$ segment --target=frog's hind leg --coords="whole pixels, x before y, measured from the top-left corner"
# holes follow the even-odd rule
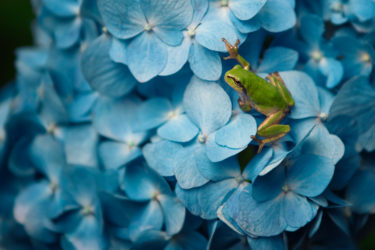
[[[277,125],[273,125],[260,131],[258,131],[258,135],[262,137],[267,137],[264,139],[259,139],[254,136],[251,136],[252,139],[258,142],[259,146],[257,153],[261,152],[265,144],[268,143],[275,141],[285,136],[290,130],[290,126],[288,125],[283,125],[279,124]]]
[[[268,79],[271,84],[278,88],[279,91],[284,100],[288,105],[290,107],[294,106],[294,100],[291,95],[284,82],[278,72],[275,72],[270,74],[265,78]]]
[[[278,123],[285,117],[285,112],[281,111],[279,111],[267,117],[259,126],[257,130],[257,135],[261,137],[267,137],[264,139],[258,139],[254,136],[251,136],[251,138],[259,143],[259,146],[258,153],[260,153],[264,145],[267,143],[275,141],[281,138],[287,134],[290,130],[290,126],[288,125],[283,125]]]

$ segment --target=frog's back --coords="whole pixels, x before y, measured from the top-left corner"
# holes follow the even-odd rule
[[[250,101],[254,107],[256,109],[260,112],[266,115],[271,114],[275,111],[282,109],[287,109],[288,105],[287,105],[277,87],[273,85],[264,79],[258,76],[254,72],[247,71],[245,79],[243,83],[245,88],[246,88],[247,94],[250,99]]]

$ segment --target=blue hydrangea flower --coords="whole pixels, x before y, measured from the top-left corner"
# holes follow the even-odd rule
[[[138,81],[143,82],[147,81],[159,74],[166,66],[168,55],[168,46],[176,46],[182,43],[183,37],[182,30],[188,26],[192,18],[193,9],[189,1],[177,0],[179,1],[164,0],[155,2],[147,0],[136,1],[122,0],[111,1],[107,0],[98,0],[99,9],[103,18],[104,23],[110,33],[120,39],[129,39],[133,38],[126,47],[127,63],[131,72]]]

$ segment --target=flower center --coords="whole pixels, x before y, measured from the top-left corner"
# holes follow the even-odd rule
[[[47,131],[47,133],[52,134],[56,131],[57,127],[56,124],[52,123],[48,125],[46,129]]]
[[[56,191],[58,187],[58,183],[55,181],[51,181],[50,185],[49,186],[53,194],[54,192],[55,194],[55,190]]]
[[[229,3],[229,0],[221,0],[221,6],[223,7],[227,7]]]
[[[199,134],[198,137],[198,141],[202,144],[204,144],[207,140],[207,136],[203,134]]]
[[[133,149],[136,145],[137,144],[133,141],[129,141],[128,143],[127,141],[127,144],[129,148],[129,149]]]
[[[105,26],[102,27],[102,32],[105,33],[109,32],[108,31],[108,28]]]
[[[335,2],[333,3],[331,8],[332,8],[333,11],[338,12],[342,12],[343,10],[343,5],[342,3],[337,1],[338,2]]]
[[[322,111],[319,115],[320,120],[324,121],[328,118],[328,114],[327,114],[323,112]]]
[[[81,214],[86,215],[94,214],[94,210],[92,206],[90,205],[86,205],[82,208],[81,213]]]
[[[282,191],[286,193],[290,191],[290,190],[289,186],[285,184],[282,188]]]
[[[312,57],[315,61],[319,62],[323,57],[323,54],[318,50],[317,50],[312,53]]]
[[[172,119],[178,116],[179,113],[178,110],[172,110],[174,111],[170,111],[167,115],[167,119],[171,120]]]
[[[371,57],[370,56],[367,52],[363,52],[360,57],[361,61],[366,62],[370,62],[371,61]]]
[[[156,191],[152,193],[150,197],[151,200],[158,200],[160,195],[161,194],[157,191]]]
[[[191,28],[190,27],[187,31],[187,35],[190,37],[194,37],[196,34],[196,33],[195,29]]]
[[[153,26],[151,24],[147,23],[146,25],[145,23],[144,29],[147,33],[148,32],[152,30],[153,28]]]

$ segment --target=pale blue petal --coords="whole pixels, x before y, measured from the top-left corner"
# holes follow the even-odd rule
[[[114,36],[112,39],[112,42],[109,51],[109,55],[112,60],[117,63],[127,64],[127,56],[126,52],[128,44],[128,42],[123,40],[116,39]]]
[[[219,162],[214,163],[209,160],[203,151],[201,155],[196,155],[196,160],[200,173],[207,179],[214,181],[219,181],[230,178],[233,178],[239,181],[239,182],[243,180],[241,174],[241,170],[238,161],[236,157],[232,157],[226,160]]]
[[[198,124],[203,134],[207,135],[226,124],[231,116],[231,111],[232,107],[230,99],[226,92],[218,84],[210,82],[203,81],[193,77],[186,89],[183,102],[184,108],[189,116],[195,124]]]
[[[199,130],[190,120],[187,115],[183,114],[184,115],[179,115],[169,120],[164,124],[158,128],[157,133],[159,136],[163,138],[171,141],[180,142],[187,142],[194,138],[197,134],[198,134]]]
[[[168,99],[162,98],[151,98],[144,102],[139,106],[137,114],[138,122],[138,126],[135,130],[140,131],[151,129],[159,126],[167,120],[169,112],[173,109]]]
[[[218,162],[226,159],[232,156],[237,154],[247,147],[245,146],[241,148],[231,148],[219,145],[215,142],[216,132],[214,132],[207,138],[206,145],[206,153],[208,158],[213,162]]]
[[[128,229],[129,231],[130,238],[134,240],[135,239],[143,232],[147,230],[159,230],[162,228],[163,222],[163,215],[162,210],[158,201],[154,200],[152,200],[146,205],[141,209],[140,209],[138,213],[134,215]]]
[[[191,70],[193,71],[195,75],[204,80],[214,81],[219,79],[222,73],[222,66],[220,57],[217,52],[211,51],[202,46],[195,42],[190,48],[189,58],[189,62]]]
[[[185,212],[186,214],[185,208],[181,202],[182,201],[178,200],[175,196],[159,195],[158,200],[162,209],[164,217],[164,220],[166,228],[166,232],[168,235],[172,235],[176,234],[182,229],[185,219]]]
[[[168,141],[163,140],[158,142],[150,143],[144,146],[142,150],[144,156],[149,166],[159,173],[160,175],[165,176],[174,176],[174,170],[175,160],[174,156],[184,147],[182,145]]]
[[[208,9],[209,5],[208,0],[192,0],[191,2],[194,12],[193,11],[193,16],[192,23],[189,25],[195,27],[199,24],[206,13]]]
[[[163,43],[152,33],[145,32],[132,40],[127,48],[128,64],[130,70],[136,79],[140,82],[146,82],[153,78],[162,72],[165,67],[167,63],[168,57],[168,53],[167,46]]]
[[[144,26],[146,23],[146,19],[143,14],[138,1],[128,0],[98,0],[98,6],[105,25],[112,34],[117,37],[123,39],[127,39],[135,36],[144,31]]]
[[[273,155],[273,151],[272,148],[266,148],[260,153],[255,155],[247,165],[244,170],[243,172],[243,176],[247,179],[254,181],[271,160]]]
[[[253,17],[257,14],[267,1],[265,0],[257,0],[253,1],[243,0],[231,0],[229,6],[229,7],[233,13],[238,19],[243,20],[247,20]]]
[[[145,0],[139,0],[142,9],[149,23],[161,28],[169,29],[173,28],[181,30],[189,25],[192,19],[193,13],[193,9],[190,1],[178,0],[165,0],[161,1]]]
[[[72,126],[68,127],[63,130],[65,152],[66,154],[66,160],[68,164],[85,166],[90,167],[96,167],[98,164],[97,154],[97,150],[98,134],[91,125],[82,125],[78,126]]]
[[[99,149],[100,158],[104,165],[106,169],[116,169],[126,164],[142,155],[142,151],[137,147],[132,147],[125,143],[112,141],[105,141],[100,144]]]
[[[136,80],[131,75],[127,67],[122,64],[113,62],[109,56],[109,52],[111,44],[111,38],[107,35],[103,35],[92,42],[85,50],[82,57],[82,72],[86,79],[92,87],[100,93],[112,97],[120,97],[131,91],[136,84]]]
[[[176,46],[168,46],[167,48],[168,54],[168,58],[167,63],[165,67],[161,73],[158,75],[164,76],[171,75],[179,71],[185,64],[188,59],[189,55],[190,47],[191,43],[190,39],[186,38],[185,38],[180,45]]]
[[[257,129],[257,125],[255,119],[251,115],[245,114],[239,114],[231,120],[228,124],[217,131],[216,130],[215,141],[218,145],[236,149],[242,148],[247,146],[251,141],[250,136],[256,134]]]
[[[213,19],[205,18],[201,24],[197,27],[195,38],[198,43],[206,48],[210,50],[221,52],[226,52],[225,44],[222,40],[223,37],[228,40],[231,44],[235,43],[237,39],[237,35],[235,31],[231,25],[219,19]]]
[[[284,31],[293,27],[296,23],[296,15],[293,9],[289,3],[283,0],[268,0],[257,16],[259,19],[263,28],[268,31],[273,32],[279,32]]]
[[[314,82],[308,75],[302,72],[294,71],[289,71],[285,72],[281,72],[280,74],[284,81],[295,102],[295,106],[293,107],[289,116],[294,119],[298,119],[310,117],[314,117],[320,114],[319,109],[319,103],[318,92]]]
[[[325,75],[327,78],[326,84],[327,88],[332,88],[339,84],[343,76],[344,70],[342,64],[338,61],[332,58],[325,58],[321,60],[320,59],[319,68],[323,75]]]
[[[251,19],[246,21],[242,21],[238,19],[233,15],[235,14],[230,13],[230,19],[233,24],[238,30],[239,32],[244,33],[249,33],[254,32],[260,29],[261,27],[260,21],[255,17]]]
[[[288,168],[287,176],[286,182],[290,189],[297,193],[301,195],[313,197],[321,194],[325,190],[329,183],[332,178],[334,171],[334,166],[329,158],[322,156],[315,155],[309,154],[303,154],[297,159],[295,161],[292,166]]]
[[[218,182],[211,182],[201,187],[187,190],[181,188],[178,184],[176,187],[176,195],[182,202],[189,211],[193,214],[201,217],[204,219],[214,219],[217,217],[216,213],[217,209],[221,206],[227,197],[238,185],[236,181],[232,179],[229,179]]]
[[[155,27],[153,30],[153,31],[158,38],[166,44],[170,46],[177,46],[181,44],[184,38],[183,32],[177,29],[172,29],[169,27],[166,29],[159,27]]]
[[[175,162],[176,162],[174,170],[177,181],[180,186],[185,189],[188,189],[201,186],[210,181],[204,177],[200,172],[196,162],[195,157],[196,151],[201,152],[200,145],[196,146],[192,146],[184,149],[177,152],[175,156]]]
[[[298,60],[298,52],[292,49],[281,47],[271,47],[270,49],[266,50],[261,63],[257,70],[258,72],[267,73],[271,73],[277,71],[283,71],[292,70],[295,66]]]

